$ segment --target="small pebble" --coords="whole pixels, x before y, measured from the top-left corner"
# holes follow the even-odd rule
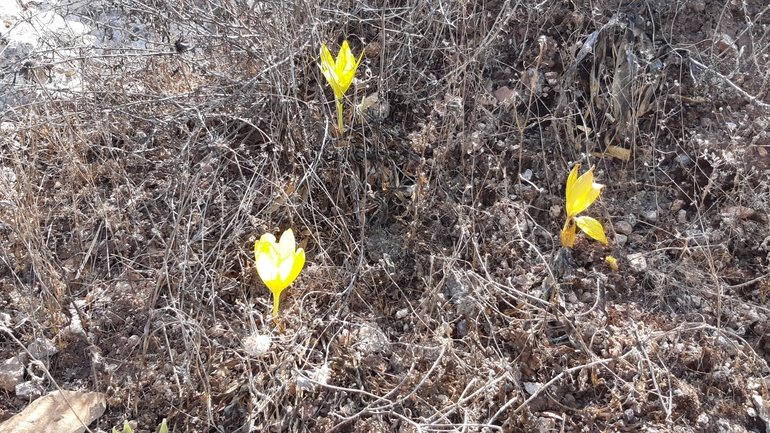
[[[680,199],[677,199],[672,203],[671,208],[670,210],[673,212],[677,212],[681,210],[682,209],[684,205],[684,201]]]
[[[698,416],[698,417],[696,421],[699,428],[704,429],[709,425],[710,419],[708,415],[704,413],[703,413]]]
[[[628,256],[628,258],[631,268],[636,272],[641,272],[646,271],[647,267],[647,263],[646,259],[642,253],[635,253]]]
[[[680,209],[677,213],[677,222],[680,223],[684,223],[686,222],[687,212],[686,210],[682,209]]]
[[[622,247],[623,246],[627,243],[628,239],[629,238],[625,235],[621,234],[616,234],[615,237],[615,242],[617,245]]]
[[[633,232],[633,227],[629,222],[625,221],[618,221],[614,226],[615,232],[619,234],[626,235],[627,235]]]
[[[651,223],[654,223],[658,221],[658,212],[655,210],[649,210],[651,211],[646,211],[642,212],[641,217],[645,220]]]

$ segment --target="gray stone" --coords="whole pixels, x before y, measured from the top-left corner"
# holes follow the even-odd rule
[[[15,390],[16,396],[23,399],[27,399],[32,400],[37,398],[41,396],[43,391],[42,387],[38,381],[28,381],[26,382],[22,382],[15,386]]]
[[[677,213],[677,222],[681,224],[686,223],[687,217],[687,211],[683,209],[680,209]]]
[[[653,223],[657,222],[658,220],[659,215],[657,211],[658,210],[650,210],[642,212],[641,217],[648,222]]]
[[[0,364],[0,389],[8,391],[14,391],[16,386],[23,381],[24,369],[24,365],[18,357],[15,356],[6,360]]]
[[[614,229],[616,233],[620,234],[625,235],[631,234],[633,231],[633,227],[629,222],[625,221],[619,221],[614,225]]]

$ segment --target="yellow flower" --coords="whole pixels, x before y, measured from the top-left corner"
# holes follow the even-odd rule
[[[320,68],[322,73],[331,86],[335,94],[338,116],[338,125],[340,133],[343,131],[342,101],[345,93],[350,86],[355,76],[356,71],[363,57],[363,51],[357,60],[351,50],[346,39],[342,45],[335,61],[331,53],[326,45],[322,43]]]
[[[332,56],[331,52],[325,44],[322,44],[321,61],[320,65],[322,73],[333,88],[336,99],[342,99],[345,93],[351,84],[355,76],[356,70],[362,59],[363,51],[357,60],[351,50],[346,39],[342,44],[336,60]]]
[[[269,233],[262,235],[259,241],[255,242],[255,257],[257,273],[273,294],[274,302],[272,315],[277,317],[281,292],[295,280],[301,271],[305,263],[305,254],[302,248],[295,250],[295,239],[291,228],[282,234],[278,243],[273,235]]]
[[[603,185],[594,182],[593,166],[589,171],[578,177],[578,171],[581,164],[576,164],[572,170],[568,178],[566,188],[566,203],[567,219],[561,233],[561,242],[562,246],[570,247],[574,246],[576,227],[578,227],[591,237],[607,245],[607,241],[602,224],[594,218],[583,216],[577,216],[577,214],[585,210],[594,202],[601,192]]]

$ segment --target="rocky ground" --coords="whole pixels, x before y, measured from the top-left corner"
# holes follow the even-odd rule
[[[122,0],[88,5],[43,3],[5,14],[7,58],[3,63],[0,169],[0,362],[0,422],[22,411],[34,399],[57,389],[103,392],[107,410],[89,428],[104,432],[128,420],[137,432],[153,432],[165,417],[172,432],[595,431],[770,432],[770,176],[770,8],[761,0],[592,2],[432,1],[157,2]],[[283,296],[278,323],[271,321],[272,295],[255,274],[252,244],[265,232],[277,234],[291,227],[307,256],[306,268]],[[608,246],[580,234],[572,249],[560,247],[567,174],[578,163],[606,187],[586,213],[604,223]],[[334,95],[317,66],[322,42],[336,53],[344,39],[364,58],[345,101],[346,132],[337,136]],[[55,21],[72,32],[48,32],[34,45],[15,45],[20,30]],[[616,271],[604,259],[617,258]]]

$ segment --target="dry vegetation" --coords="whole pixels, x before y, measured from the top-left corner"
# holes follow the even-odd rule
[[[372,0],[366,1],[119,1],[80,8],[81,19],[101,35],[91,46],[72,40],[79,55],[63,61],[44,52],[6,70],[4,91],[19,97],[3,111],[0,160],[1,300],[0,353],[5,360],[43,336],[60,348],[47,362],[50,379],[33,367],[26,375],[46,392],[55,388],[97,390],[108,394],[108,407],[97,428],[106,430],[132,419],[140,431],[151,431],[167,416],[173,432],[661,431],[770,432],[770,277],[770,155],[770,11],[763,0],[596,1],[592,2]],[[252,246],[261,234],[291,227],[307,253],[308,265],[284,297],[279,327],[270,320],[271,295],[254,273]],[[559,248],[566,175],[575,163],[597,166],[597,180],[608,186],[588,213],[606,223],[609,248],[580,235],[573,251]],[[337,139],[333,95],[316,65],[321,42],[336,50],[344,38],[365,55],[345,108],[349,130]],[[0,418],[22,411],[27,402],[11,392],[0,396]],[[83,88],[66,90],[49,86],[54,74],[79,74]],[[377,91],[380,103],[354,115],[354,105]],[[603,262],[606,255],[618,257],[620,269],[614,272]]]

